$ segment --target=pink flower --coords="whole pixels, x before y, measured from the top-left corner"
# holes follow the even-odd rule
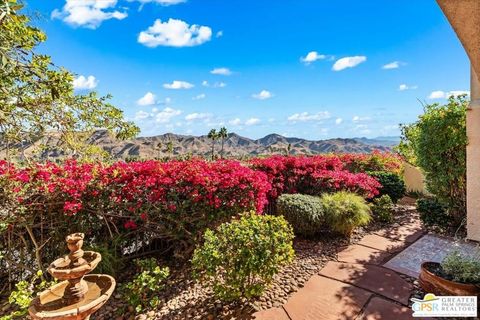
[[[132,230],[137,229],[137,224],[132,220],[128,220],[128,221],[124,223],[124,228],[128,230]]]

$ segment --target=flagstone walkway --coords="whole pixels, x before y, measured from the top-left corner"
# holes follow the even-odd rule
[[[423,232],[419,220],[413,220],[392,229],[384,229],[368,235],[357,243],[344,248],[339,249],[337,261],[329,261],[317,276],[315,275],[281,307],[265,310],[258,312],[253,316],[258,320],[336,320],[341,319],[348,320],[413,319],[411,310],[407,305],[414,286],[395,271],[384,266],[384,264],[422,236]]]

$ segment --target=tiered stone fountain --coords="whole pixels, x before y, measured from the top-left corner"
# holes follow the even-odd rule
[[[101,255],[96,252],[82,250],[84,235],[83,233],[75,233],[66,237],[67,246],[71,253],[66,256],[56,260],[49,266],[48,271],[54,278],[62,281],[43,292],[33,301],[29,309],[30,316],[35,320],[47,319],[52,320],[76,320],[89,319],[90,315],[102,307],[111,296],[115,288],[116,282],[111,276],[94,274],[88,275],[98,264],[101,260]]]

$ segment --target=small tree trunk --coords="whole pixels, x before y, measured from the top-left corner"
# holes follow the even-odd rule
[[[223,160],[224,156],[224,138],[222,138],[221,151],[221,157]]]

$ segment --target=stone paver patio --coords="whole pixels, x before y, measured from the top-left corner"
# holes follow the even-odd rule
[[[480,255],[480,249],[478,245],[470,242],[461,241],[455,242],[450,239],[435,235],[429,234],[424,236],[410,246],[405,250],[401,252],[385,264],[385,267],[387,267],[398,272],[414,277],[418,277],[420,270],[420,266],[422,262],[427,261],[441,262],[448,254],[454,251],[458,251],[465,255],[472,255],[470,256]]]
[[[402,278],[398,272],[409,274],[395,269],[395,258],[408,250],[404,249],[413,246],[422,239],[423,231],[418,220],[412,219],[405,224],[396,226],[388,229],[380,230],[366,236],[357,243],[346,247],[340,248],[338,254],[338,261],[329,261],[317,276],[315,275],[281,307],[261,311],[254,314],[254,318],[260,320],[309,320],[318,319],[327,320],[350,319],[365,320],[394,319],[398,320],[413,319],[411,310],[408,306],[408,301],[413,290],[412,284]]]

